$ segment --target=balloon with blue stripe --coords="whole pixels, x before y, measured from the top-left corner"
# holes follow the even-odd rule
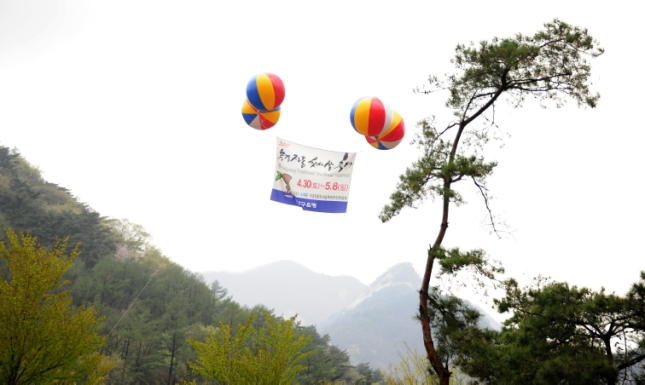
[[[247,85],[246,93],[249,103],[257,110],[262,112],[274,110],[282,105],[285,95],[285,90],[283,82],[277,75],[270,73],[262,73],[251,78]]]

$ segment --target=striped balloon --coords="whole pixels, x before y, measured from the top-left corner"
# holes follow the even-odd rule
[[[260,130],[264,130],[268,129],[272,127],[278,122],[280,115],[280,107],[270,111],[262,112],[257,110],[250,104],[248,100],[245,100],[242,109],[242,115],[246,123],[253,128]]]
[[[248,100],[253,107],[260,111],[269,111],[274,110],[280,106],[284,99],[285,95],[285,90],[283,82],[277,75],[270,73],[263,73],[255,76],[248,82],[246,92]]]
[[[390,126],[392,122],[393,116],[392,110],[387,103],[375,97],[365,97],[356,101],[353,106],[350,113],[350,120],[353,127],[359,134],[366,136],[378,136],[384,134]]]
[[[388,129],[383,135],[370,137],[371,136],[366,136],[367,142],[373,147],[382,150],[387,150],[395,148],[403,139],[405,131],[404,121],[398,112],[394,111],[393,121]]]

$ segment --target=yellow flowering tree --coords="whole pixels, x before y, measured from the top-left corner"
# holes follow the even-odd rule
[[[253,320],[255,315],[251,315],[246,324],[240,324],[236,333],[232,333],[231,326],[221,323],[218,331],[211,331],[205,342],[198,342],[191,338],[187,341],[198,353],[197,362],[189,362],[190,367],[204,377],[216,380],[220,383],[251,383],[261,385],[291,384],[297,373],[304,370],[304,366],[300,365],[299,361],[309,355],[300,351],[312,336],[296,335],[295,317],[285,320],[272,318],[270,314],[263,312],[265,325],[261,327],[253,327]]]
[[[97,351],[103,346],[105,337],[99,335],[100,322],[94,309],[85,307],[75,308],[71,305],[72,299],[69,292],[61,288],[70,282],[63,280],[63,274],[72,267],[74,259],[79,255],[78,245],[66,257],[67,239],[57,241],[49,248],[39,245],[36,237],[22,234],[18,236],[6,226],[7,243],[0,242],[0,383],[9,385],[40,383],[74,383],[81,380],[89,384],[99,383],[114,364]]]

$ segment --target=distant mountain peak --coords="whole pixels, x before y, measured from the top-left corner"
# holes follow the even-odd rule
[[[370,298],[375,294],[384,289],[399,286],[406,286],[415,291],[418,290],[421,284],[421,279],[413,267],[412,263],[408,262],[402,262],[388,269],[385,273],[380,276],[369,286],[365,292],[361,294],[358,298],[347,307],[346,310],[350,310],[355,308],[366,300]]]
[[[389,284],[409,284],[415,287],[420,286],[421,282],[421,278],[414,269],[412,263],[408,262],[402,262],[388,269],[385,273],[378,277],[370,286],[370,289]]]

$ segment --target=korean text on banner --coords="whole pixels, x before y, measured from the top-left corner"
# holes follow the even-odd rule
[[[277,137],[276,156],[276,165],[271,200],[290,205],[300,206],[303,210],[332,213],[345,213],[347,209],[351,179],[356,153],[328,151],[298,144]]]

